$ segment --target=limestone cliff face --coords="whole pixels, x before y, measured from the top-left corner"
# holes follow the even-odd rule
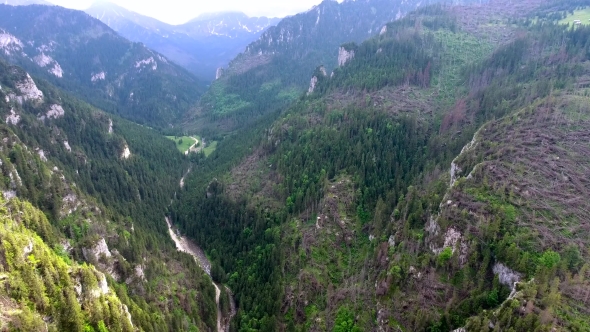
[[[223,77],[225,70],[223,67],[219,67],[218,69],[217,67],[216,74],[216,80],[221,79],[219,78]]]
[[[43,101],[43,93],[39,90],[29,74],[27,73],[25,78],[21,81],[16,83],[16,87],[19,92],[20,90],[20,95],[16,97],[17,101],[22,104],[23,102],[28,100],[39,101]]]
[[[318,83],[319,79],[320,76],[327,77],[327,73],[325,67],[321,66],[316,69],[314,76],[311,78],[310,85],[310,86],[308,90],[308,95],[313,93]]]
[[[340,47],[339,49],[338,62],[338,66],[342,67],[343,66],[355,57],[355,53],[354,50],[348,50],[344,47]]]
[[[317,76],[313,76],[311,79],[310,86],[308,90],[308,94],[312,94],[315,90],[315,88],[317,84],[318,80]]]

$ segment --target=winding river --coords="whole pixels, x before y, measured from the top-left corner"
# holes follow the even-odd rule
[[[202,249],[193,242],[174,231],[169,217],[165,218],[168,227],[169,233],[173,241],[175,242],[177,250],[190,254],[198,265],[210,276],[211,274],[211,264]],[[229,331],[229,323],[231,319],[235,314],[235,305],[233,299],[230,297],[231,312],[228,318],[222,320],[222,315],[220,305],[220,299],[221,291],[218,285],[212,281],[213,286],[215,287],[216,293],[217,315],[217,332],[225,332]],[[227,294],[231,294],[230,290],[226,287]]]

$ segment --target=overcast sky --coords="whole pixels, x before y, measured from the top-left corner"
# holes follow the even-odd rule
[[[319,4],[322,0],[192,0],[161,0],[157,1],[151,0],[114,0],[110,1],[130,10],[148,16],[153,17],[164,22],[172,24],[181,24],[203,13],[226,11],[241,11],[250,16],[258,16],[281,17],[295,14],[309,9],[313,6]],[[84,10],[89,7],[96,0],[49,0],[49,2],[65,7]]]

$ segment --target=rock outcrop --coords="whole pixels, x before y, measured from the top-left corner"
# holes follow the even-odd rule
[[[21,119],[20,115],[16,114],[16,112],[12,109],[11,108],[10,115],[8,115],[5,122],[8,124],[14,125],[18,125]]]
[[[522,277],[520,274],[512,270],[503,264],[501,263],[496,263],[493,268],[494,274],[498,276],[500,283],[510,287],[514,287],[515,283],[520,282]]]
[[[310,86],[308,90],[308,95],[313,93],[318,82],[318,77],[314,76],[311,78],[310,85]]]
[[[151,65],[151,69],[154,71],[157,70],[158,65],[156,61],[153,57],[152,57],[142,60],[136,62],[135,67],[135,68],[140,69],[140,72],[144,67],[148,67],[148,69]]]
[[[55,119],[63,117],[65,114],[65,112],[62,106],[55,104],[50,106],[50,110],[46,113],[46,118],[51,119]]]
[[[355,51],[353,50],[348,50],[344,47],[340,47],[339,49],[338,62],[338,66],[342,67],[344,65],[355,57]]]
[[[225,71],[224,68],[220,67],[221,68],[217,68],[216,73],[216,80],[221,79],[219,78],[223,77]]]
[[[101,256],[103,256],[109,259],[112,255],[108,247],[104,238],[101,238],[94,247],[90,248],[83,248],[83,255],[86,260],[90,262],[97,262]]]
[[[16,87],[21,94],[20,96],[16,96],[16,99],[21,103],[28,100],[39,101],[43,100],[43,92],[38,89],[35,83],[29,74],[27,73],[25,78],[23,81],[16,83]]]
[[[106,78],[106,74],[103,70],[102,72],[94,74],[91,77],[91,82],[102,81],[100,80],[104,81]]]
[[[317,85],[319,81],[319,76],[327,77],[327,73],[325,68],[323,67],[325,66],[321,66],[316,69],[316,70],[313,77],[312,77],[310,82],[310,86],[308,90],[308,95],[312,94],[314,92]]]
[[[8,56],[12,55],[12,53],[16,53],[21,52],[23,48],[23,44],[19,39],[12,35],[5,32],[0,32],[0,50],[3,50],[5,55],[9,55]]]
[[[42,52],[41,54],[33,58],[34,62],[39,66],[43,68],[50,66],[48,72],[59,78],[63,77],[63,71],[59,63],[49,56]]]
[[[121,159],[125,159],[125,160],[130,158],[131,156],[131,152],[128,146],[129,145],[125,145],[125,146],[122,153],[121,154]]]

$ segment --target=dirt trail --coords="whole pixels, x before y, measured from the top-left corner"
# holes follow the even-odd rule
[[[169,217],[165,217],[166,221],[171,238],[175,243],[178,250],[189,254],[193,257],[199,266],[210,276],[211,272],[211,264],[202,249],[191,241],[176,233],[173,228]],[[218,285],[213,282],[212,283],[215,288],[216,292],[217,316],[217,332],[224,332],[229,331],[229,321],[235,314],[235,306],[233,303],[233,299],[231,299],[231,308],[230,319],[226,319],[222,323],[222,316],[220,306],[220,299],[221,291]],[[228,288],[226,287],[227,294],[231,294]],[[183,183],[181,180],[181,186]]]
[[[187,155],[192,151],[196,149],[196,146],[199,142],[199,140],[194,137],[190,137],[196,142],[185,152],[185,155]]]

